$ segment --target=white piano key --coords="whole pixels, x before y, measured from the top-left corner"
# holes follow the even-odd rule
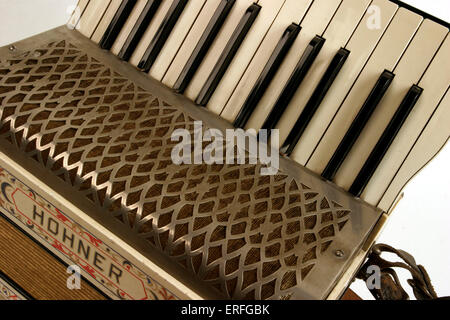
[[[222,0],[207,0],[204,6],[195,22],[178,51],[164,77],[161,81],[169,87],[173,87],[187,62],[190,56],[194,50],[203,33],[214,14],[221,1]]]
[[[74,29],[78,24],[80,20],[83,16],[86,9],[90,1],[88,0],[79,0],[77,5],[73,13],[67,24],[69,28]]]
[[[315,0],[312,4],[300,25],[302,29],[284,61],[264,95],[247,123],[246,128],[260,129],[277,100],[304,52],[312,39],[317,35],[321,35],[325,30],[341,2],[341,0]]]
[[[448,124],[450,123],[450,91],[448,91],[430,121],[427,125],[399,170],[378,204],[378,207],[386,211],[390,209],[398,195],[407,183],[442,150],[443,146],[449,141],[450,133],[450,128]]]
[[[450,33],[447,37],[418,85],[424,89],[420,99],[399,132],[385,156],[375,172],[361,196],[370,203],[377,205],[388,187],[390,188],[383,201],[383,208],[386,209],[388,203],[393,201],[394,193],[399,192],[398,185],[405,182],[396,182],[396,186],[392,190],[389,186],[416,141],[447,90],[450,83],[450,65],[447,60],[450,55]],[[416,170],[420,169],[420,165],[417,165]],[[448,127],[448,123],[441,128]]]
[[[111,0],[111,1],[101,20],[93,34],[91,38],[95,43],[99,43],[101,40],[111,22],[114,17],[120,6],[122,1],[120,0]]]
[[[263,41],[260,47],[255,55],[246,71],[225,107],[221,115],[225,119],[231,122],[234,121],[244,103],[258,79],[277,44],[287,27],[292,23],[299,23],[304,16],[312,2],[312,0],[305,1],[291,0],[287,0],[281,10]]]
[[[305,165],[313,153],[315,149],[349,91],[369,58],[392,19],[398,8],[398,6],[387,0],[374,0],[369,8],[373,6],[380,9],[380,14],[379,28],[372,29],[368,28],[368,22],[373,16],[373,12],[369,9],[363,18],[345,48],[350,51],[350,55],[317,111],[306,128],[296,147],[290,157],[302,165]]]
[[[364,14],[369,4],[369,0],[344,0],[322,36],[326,40],[322,49],[313,64],[310,71],[305,79],[297,90],[289,105],[278,123],[277,127],[280,137],[280,145],[284,142],[304,108],[337,51],[342,47],[344,47],[350,38]]]
[[[385,69],[389,70],[393,70],[403,54],[423,19],[422,17],[404,8],[400,8],[391,23],[383,37],[346,98],[342,104],[336,116],[330,125],[306,166],[313,171],[317,173],[322,173],[359,111],[375,85],[380,75]],[[334,102],[339,104],[339,100]]]
[[[129,61],[132,65],[137,66],[151,42],[159,27],[163,21],[172,4],[174,0],[163,0],[151,22],[143,36],[139,44],[131,57]]]
[[[259,0],[258,3],[262,8],[255,22],[252,26],[250,30],[224,75],[222,80],[216,89],[209,102],[206,107],[215,114],[220,115],[222,111],[240,80],[263,40],[281,9],[285,1],[281,0],[276,1],[270,0]]]
[[[425,20],[420,27],[399,63],[394,70],[395,78],[392,84],[381,102],[378,106],[355,144],[342,165],[335,178],[335,182],[340,186],[347,190],[349,189],[373,149],[399,106],[412,85],[417,84],[439,48],[447,33],[448,29],[430,20]]]
[[[85,36],[89,38],[91,37],[99,23],[103,15],[107,9],[111,1],[112,0],[97,0],[93,1],[90,1],[77,25],[77,29],[79,26],[79,31]]]
[[[221,54],[227,43],[248,7],[249,7],[256,1],[252,0],[237,0],[233,7],[220,31],[210,49],[204,59],[197,72],[191,81],[184,94],[192,100],[196,99],[208,77],[216,64],[217,59]]]
[[[147,0],[138,0],[126,22],[119,34],[111,49],[111,52],[118,55],[134,26],[144,8],[147,3]]]
[[[154,78],[161,81],[174,58],[194,23],[204,5],[206,0],[190,0],[187,4],[179,20],[172,31],[165,45],[161,51],[152,68],[149,73]]]

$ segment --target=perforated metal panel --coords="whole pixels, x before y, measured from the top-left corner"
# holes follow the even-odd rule
[[[37,37],[5,55],[6,48],[0,51],[0,89],[1,117],[0,134],[3,139],[34,160],[52,176],[57,177],[98,207],[107,216],[120,221],[131,236],[144,239],[186,271],[186,275],[216,289],[227,298],[263,299],[324,298],[345,269],[381,213],[289,161],[283,159],[280,172],[273,176],[260,176],[261,165],[174,165],[170,155],[176,143],[171,141],[171,133],[178,128],[187,129],[193,134],[195,120],[205,120],[204,131],[218,124],[222,130],[227,127],[204,110],[196,110],[187,100],[174,96],[166,89],[145,78],[135,70],[96,48],[77,34],[63,27],[44,36]],[[336,250],[344,252],[344,257],[335,254]]]

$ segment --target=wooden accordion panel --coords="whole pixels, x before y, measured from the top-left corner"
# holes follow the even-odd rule
[[[227,124],[204,110],[197,109],[185,98],[172,94],[165,88],[99,49],[75,32],[62,27],[20,43],[12,50],[2,49],[0,53],[1,151],[25,169],[21,174],[44,177],[41,181],[68,202],[73,204],[98,220],[102,226],[141,253],[148,259],[173,275],[171,292],[185,298],[185,292],[176,292],[179,283],[196,283],[191,289],[202,298],[271,299],[326,298],[354,260],[381,215],[380,211],[351,196],[291,161],[282,158],[280,171],[274,176],[261,176],[262,164],[226,165],[187,164],[175,165],[170,157],[176,143],[170,139],[176,129],[186,129],[194,135],[194,121],[203,121],[203,131],[212,128],[228,129]],[[12,195],[16,188],[10,179],[3,182],[1,205],[13,217],[18,215]],[[102,240],[108,243],[108,236],[98,235]]]

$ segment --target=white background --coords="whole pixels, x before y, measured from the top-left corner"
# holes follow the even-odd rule
[[[450,236],[450,148],[448,144],[437,158],[427,167],[406,187],[404,199],[399,203],[379,241],[407,251],[415,257],[418,263],[423,264],[427,269],[439,296],[450,296]],[[76,4],[78,0],[0,0],[0,46],[6,45],[64,24],[68,20],[69,14],[67,8]],[[408,3],[446,21],[450,21],[450,0],[404,0]],[[371,298],[363,283],[359,281],[352,285],[352,289],[364,298]],[[400,273],[402,280],[407,279],[407,273]],[[412,298],[412,291],[408,290]]]

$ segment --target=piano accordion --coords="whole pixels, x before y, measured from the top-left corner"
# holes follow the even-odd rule
[[[377,0],[80,0],[67,26],[60,27],[0,49],[0,197],[3,255],[0,263],[2,295],[19,298],[118,299],[337,299],[342,296],[369,252],[406,183],[439,152],[448,140],[450,116],[450,46],[449,25],[397,1]],[[279,170],[273,175],[263,175],[268,165],[259,159],[252,162],[250,150],[246,149],[243,163],[173,163],[174,132],[183,129],[194,136],[212,129],[224,133],[230,129],[278,130],[280,145]],[[82,290],[66,289],[66,266],[77,266],[82,276]],[[197,151],[205,152],[209,144],[201,143]]]

